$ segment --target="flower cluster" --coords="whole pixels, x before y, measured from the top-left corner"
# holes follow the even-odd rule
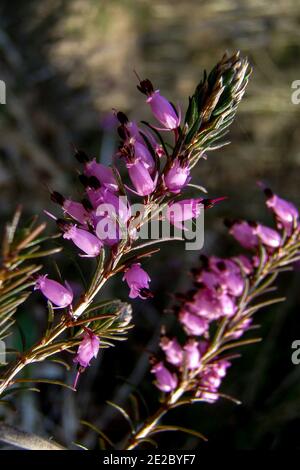
[[[156,250],[146,248],[154,241],[137,245],[140,229],[154,219],[171,224],[182,231],[187,230],[185,222],[197,218],[203,209],[212,207],[224,198],[206,199],[185,194],[184,199],[178,200],[185,190],[207,192],[204,188],[196,184],[191,184],[191,170],[205,153],[215,148],[215,143],[222,137],[232,121],[247,84],[250,70],[247,59],[241,59],[237,53],[230,57],[225,55],[210,75],[205,75],[190,98],[185,116],[154,87],[150,80],[139,80],[138,90],[146,96],[146,103],[156,121],[154,125],[144,122],[139,124],[129,119],[123,112],[114,111],[114,119],[118,124],[119,146],[108,167],[88,156],[84,151],[74,147],[75,157],[81,166],[78,178],[83,188],[79,201],[68,198],[56,191],[51,191],[51,200],[61,208],[62,212],[59,218],[45,210],[47,215],[54,219],[63,238],[74,247],[79,256],[85,258],[96,258],[97,266],[89,286],[75,304],[72,290],[67,282],[58,282],[45,274],[35,278],[35,289],[40,291],[48,300],[50,309],[65,309],[57,326],[47,340],[46,345],[66,331],[69,322],[73,327],[90,306],[105,282],[117,273],[123,272],[123,279],[129,287],[129,297],[146,299],[152,296],[150,289],[150,277],[143,267],[141,260],[152,255]],[[76,359],[80,358],[91,337],[81,330],[77,330],[75,341],[82,337]],[[89,361],[78,360],[80,371],[89,365]],[[163,236],[154,243],[168,240],[169,235]],[[89,350],[94,352],[94,345]]]
[[[183,155],[179,156],[175,155],[172,160],[167,156],[163,145],[157,141],[151,129],[141,129],[135,121],[129,121],[124,112],[116,112],[116,117],[119,123],[118,134],[122,138],[116,157],[125,161],[125,167],[133,188],[123,183],[118,168],[114,166],[106,166],[89,157],[83,150],[75,149],[75,157],[82,166],[79,179],[83,187],[83,194],[79,201],[70,199],[55,191],[51,191],[51,200],[60,206],[63,212],[62,217],[56,218],[53,214],[47,213],[50,217],[54,218],[63,238],[71,242],[79,251],[79,256],[91,258],[99,257],[103,251],[109,251],[112,258],[127,253],[137,238],[134,222],[137,216],[134,212],[129,195],[133,193],[141,199],[144,207],[149,206],[150,197],[154,203],[159,195],[164,197],[178,195],[191,179],[188,161]],[[165,131],[173,131],[175,138],[175,147],[178,142],[182,111],[178,110],[154,88],[149,80],[140,81],[139,90],[147,95],[147,101],[155,118],[159,121]],[[167,206],[166,218],[171,224],[184,229],[183,222],[199,216],[201,207],[209,208],[223,198],[213,199],[197,198],[174,202],[171,198]],[[68,313],[72,318],[73,306],[73,293],[68,283],[62,284],[49,278],[47,274],[36,277],[35,289],[40,290],[56,309],[68,308]],[[130,290],[129,297],[145,299],[152,296],[149,288],[150,278],[139,262],[125,263],[123,280],[127,283]],[[79,365],[81,370],[88,366],[91,358],[96,357],[99,346],[98,337],[92,337],[90,331],[85,333],[79,347],[75,362]]]
[[[183,154],[171,157],[165,154],[164,145],[158,143],[152,131],[154,127],[143,129],[134,121],[130,121],[123,112],[115,112],[119,124],[118,131],[121,142],[116,156],[123,160],[133,187],[123,184],[117,167],[109,167],[89,158],[83,150],[75,149],[75,157],[83,165],[79,179],[85,191],[80,201],[66,198],[55,190],[51,194],[51,200],[62,208],[63,218],[57,218],[51,214],[47,214],[55,219],[63,238],[73,243],[78,248],[80,257],[98,257],[103,249],[116,253],[121,242],[124,253],[130,250],[131,245],[136,241],[137,235],[134,223],[139,213],[134,213],[133,206],[130,201],[129,192],[142,198],[142,205],[149,208],[149,201],[155,202],[160,197],[169,197],[165,217],[168,222],[185,231],[184,222],[198,217],[202,207],[208,208],[225,198],[207,199],[202,198],[186,199],[174,202],[172,196],[179,194],[191,179],[188,158]],[[141,92],[147,94],[147,102],[150,106],[154,116],[158,120],[165,130],[174,132],[176,148],[179,137],[181,118],[181,111],[175,107],[155,89],[149,80],[143,80],[138,87]],[[145,299],[151,295],[149,288],[150,278],[138,262],[126,265],[123,280],[127,282],[130,289],[129,298],[139,297]],[[58,309],[70,306],[73,296],[71,290],[44,276],[37,281],[36,286]],[[65,295],[67,288],[69,295]]]
[[[185,342],[179,343],[178,339],[163,335],[160,342],[161,353],[159,358],[152,360],[152,372],[155,376],[155,385],[163,392],[174,392],[181,387],[192,394],[195,398],[212,403],[219,398],[218,390],[230,364],[229,358],[217,353],[223,345],[232,344],[252,327],[251,311],[248,304],[256,297],[256,289],[267,276],[275,273],[278,268],[293,264],[299,257],[300,228],[298,210],[293,204],[280,198],[269,190],[265,189],[267,207],[272,211],[275,219],[276,229],[254,222],[241,220],[226,222],[233,237],[250,252],[230,258],[209,257],[201,256],[202,266],[192,270],[194,289],[185,294],[177,294],[179,304],[174,310],[186,336]]]

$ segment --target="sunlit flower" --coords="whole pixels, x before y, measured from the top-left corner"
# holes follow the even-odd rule
[[[170,169],[169,169],[164,177],[164,183],[168,191],[172,193],[177,194],[187,185],[191,178],[190,175],[190,170],[187,165],[180,162],[177,159],[172,165]]]

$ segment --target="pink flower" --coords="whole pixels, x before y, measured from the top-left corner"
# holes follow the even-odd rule
[[[147,298],[152,295],[149,291],[149,284],[151,280],[149,276],[146,271],[142,269],[140,263],[136,263],[131,265],[131,267],[125,271],[123,278],[127,283],[130,289],[129,297],[132,298],[140,297],[142,300]]]
[[[237,339],[241,337],[245,332],[247,330],[248,330],[252,323],[252,318],[245,318],[244,320],[240,322],[238,327],[236,327],[234,331],[231,335],[231,336],[233,339]]]
[[[218,395],[217,391],[221,384],[223,378],[225,377],[227,369],[231,365],[229,361],[224,360],[220,360],[219,362],[209,365],[206,369],[201,375],[199,386],[200,388],[196,395],[209,403],[213,403],[218,399]]]
[[[41,290],[44,296],[56,306],[60,308],[64,308],[72,304],[73,298],[73,293],[69,287],[66,287],[54,280],[48,279],[46,275],[41,275],[37,277],[34,289],[37,290]]]
[[[142,143],[136,140],[133,144],[135,158],[143,162],[145,167],[149,172],[151,175],[155,170],[155,162],[150,152],[146,146]]]
[[[169,371],[164,365],[162,362],[159,362],[152,367],[151,371],[155,376],[155,384],[160,391],[167,392],[167,393],[172,391],[176,389],[178,382],[177,376]]]
[[[155,189],[156,185],[156,181],[152,179],[149,172],[142,161],[143,160],[136,159],[132,162],[127,162],[126,166],[128,170],[129,176],[139,196],[146,196],[151,194]]]
[[[164,177],[164,182],[167,190],[172,193],[177,194],[187,185],[191,178],[190,175],[190,170],[186,164],[180,163],[177,159],[168,171]]]
[[[140,129],[135,121],[129,121],[123,113],[118,113],[118,115],[121,114],[120,119],[121,124],[125,126],[127,132],[128,132],[129,136],[139,143],[145,146],[145,140],[143,136],[145,136],[154,150],[156,154],[160,157],[164,155],[164,152],[161,145],[158,144],[152,133],[144,129]]]
[[[237,310],[237,306],[234,299],[230,296],[224,293],[222,293],[219,297],[220,309],[222,313],[222,315],[229,317],[231,317],[235,314]]]
[[[94,159],[85,164],[85,167],[84,171],[85,175],[89,177],[93,176],[97,178],[101,185],[102,185],[110,190],[115,192],[118,191],[118,186],[112,169],[98,162]]]
[[[295,220],[299,219],[299,213],[297,208],[291,202],[287,201],[272,193],[271,189],[266,189],[265,192],[267,199],[266,205],[273,211],[279,223],[279,228],[285,227],[287,230],[291,229],[293,225]]]
[[[172,203],[167,207],[166,216],[167,220],[175,226],[180,229],[184,228],[182,221],[190,220],[199,216],[201,211],[201,207],[202,197],[197,199],[191,199],[183,200],[176,202]]]
[[[196,336],[200,336],[203,334],[208,331],[209,323],[207,319],[190,312],[189,310],[183,309],[179,312],[179,320],[183,326],[185,330],[188,335]]]
[[[76,201],[69,200],[64,198],[61,194],[56,191],[53,191],[50,196],[52,201],[58,204],[63,208],[64,212],[71,216],[74,219],[83,225],[87,225],[90,216],[83,204]]]
[[[177,113],[174,108],[168,100],[160,94],[159,90],[154,90],[156,91],[151,92],[146,101],[150,105],[152,113],[159,122],[168,130],[173,130],[179,127],[181,119],[180,114]]]
[[[166,356],[166,360],[170,363],[174,365],[181,365],[182,363],[183,357],[183,353],[182,348],[178,342],[175,338],[171,339],[167,338],[168,337],[163,337],[160,342],[160,346],[163,351],[164,351]]]
[[[256,234],[264,245],[271,248],[278,248],[281,244],[281,237],[279,233],[273,229],[269,227],[259,224],[256,225],[255,232]]]
[[[82,203],[70,200],[65,200],[63,207],[64,211],[68,214],[74,219],[83,225],[88,225],[88,220],[89,222],[90,217],[89,213],[86,210]]]
[[[75,245],[85,254],[81,256],[95,257],[99,255],[102,248],[103,244],[95,235],[87,231],[88,230],[81,229],[74,225],[58,221],[59,227],[64,231],[63,238],[67,239],[72,240]]]
[[[254,227],[249,224],[248,222],[244,221],[239,221],[232,223],[229,232],[244,248],[249,249],[255,248],[258,244],[258,240]]]
[[[208,288],[201,288],[194,296],[193,302],[189,306],[192,312],[203,317],[207,318],[207,320],[212,321],[218,319],[223,316],[227,316],[231,317],[235,313],[236,309],[236,305],[234,299],[223,291],[213,291]]]
[[[76,355],[73,362],[80,364],[79,365],[84,368],[90,366],[90,361],[92,358],[96,358],[99,350],[100,344],[100,340],[91,330],[87,329],[80,344]]]
[[[211,257],[209,263],[211,268],[218,276],[218,282],[224,290],[229,294],[236,297],[240,296],[243,292],[244,288],[244,280],[241,275],[241,270],[239,266],[233,261],[219,258],[215,257]]]
[[[193,313],[205,318],[210,321],[217,319],[224,315],[224,313],[221,307],[220,300],[216,296],[215,292],[211,291],[212,290],[206,288],[202,288],[195,294],[193,303],[190,308],[192,309]]]
[[[186,344],[184,347],[184,360],[188,369],[197,369],[200,365],[200,361],[201,357],[199,347],[199,345],[197,341],[193,339],[190,339]]]
[[[93,189],[88,190],[88,194],[91,201],[96,210],[96,216],[107,216],[111,217],[115,220],[118,219],[121,224],[126,224],[131,215],[131,211],[126,197],[116,195],[106,188],[99,188],[101,189],[91,190]]]

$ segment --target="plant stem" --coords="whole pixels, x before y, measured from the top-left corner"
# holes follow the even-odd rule
[[[22,355],[22,357],[10,366],[1,378],[0,389],[0,396],[13,382],[14,377],[21,372],[24,367],[29,364],[38,361],[43,354],[43,350],[50,344],[68,328],[69,319],[64,319],[51,330],[48,336],[31,347],[27,352]],[[108,279],[112,274],[112,268],[115,267],[123,254],[122,251],[108,266],[109,271],[107,270],[104,272],[98,282],[96,282],[95,275],[90,285],[94,285],[94,289],[89,293],[88,297],[85,297],[77,306],[73,313],[74,318],[79,318],[85,311]],[[47,357],[56,353],[55,348]]]

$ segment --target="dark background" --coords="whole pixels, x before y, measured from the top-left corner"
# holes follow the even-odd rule
[[[6,105],[0,105],[0,209],[1,226],[9,218],[18,203],[23,203],[25,216],[41,212],[50,206],[47,188],[56,189],[68,196],[76,196],[76,166],[70,150],[71,141],[108,164],[117,140],[109,118],[112,108],[121,109],[138,120],[149,117],[148,110],[137,90],[134,69],[142,76],[150,78],[163,94],[184,107],[188,96],[202,76],[204,68],[209,69],[220,59],[226,49],[232,52],[238,49],[249,58],[253,68],[253,75],[230,134],[231,145],[210,154],[208,160],[198,165],[193,178],[208,189],[210,196],[228,195],[229,200],[206,214],[204,253],[227,255],[235,248],[222,225],[223,216],[243,216],[270,222],[256,181],[263,180],[283,196],[300,205],[299,180],[300,147],[299,118],[300,107],[291,103],[291,83],[300,78],[300,6],[297,0],[231,0],[181,1],[169,0],[111,1],[79,0],[69,1],[57,0],[16,2],[2,0],[0,8],[0,79],[5,81],[7,89]],[[79,391],[75,394],[53,386],[42,386],[40,394],[28,393],[15,397],[16,412],[5,411],[7,420],[29,431],[53,437],[69,447],[74,440],[95,449],[98,445],[96,434],[81,425],[79,419],[89,420],[117,440],[126,430],[126,422],[104,402],[108,399],[132,408],[131,383],[135,383],[135,395],[142,393],[150,409],[155,409],[157,396],[148,373],[148,352],[155,350],[163,311],[171,304],[171,294],[190,285],[188,269],[197,264],[198,253],[185,251],[178,246],[169,244],[147,266],[152,278],[152,287],[156,295],[152,302],[134,302],[134,321],[136,325],[127,342],[104,352],[82,378]],[[259,313],[263,343],[246,348],[229,372],[222,390],[242,400],[244,405],[238,406],[223,400],[214,405],[200,405],[179,410],[168,417],[168,422],[195,428],[209,437],[209,447],[250,448],[300,448],[300,368],[291,363],[291,343],[300,337],[298,272],[282,276],[280,290],[288,299],[286,303]],[[30,344],[42,331],[45,306],[40,296],[35,295],[19,310],[18,321]],[[26,370],[29,375],[46,376],[72,382],[74,372],[65,374],[58,365],[45,363]],[[191,449],[199,445],[196,439],[174,434],[160,437],[161,446]],[[58,255],[57,260],[65,278],[79,282],[70,259]],[[116,296],[127,300],[127,291],[118,277],[105,290],[104,296]],[[142,415],[147,412],[141,404]]]

